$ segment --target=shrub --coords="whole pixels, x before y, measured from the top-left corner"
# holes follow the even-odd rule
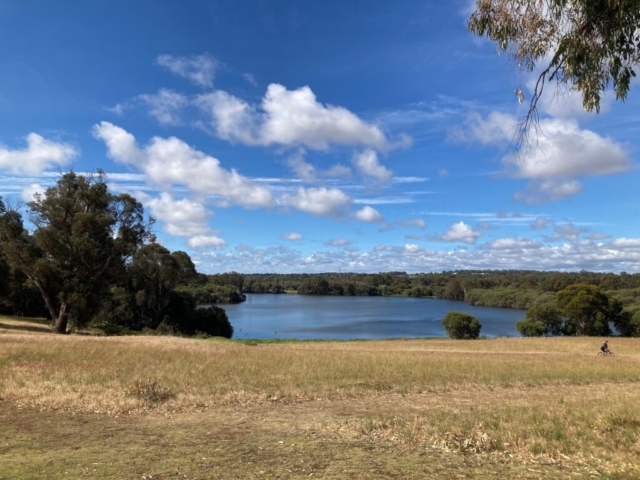
[[[441,322],[447,332],[450,338],[459,339],[477,339],[479,335],[482,326],[474,316],[462,312],[450,311]]]
[[[134,382],[127,388],[125,390],[126,395],[133,397],[147,404],[156,404],[164,402],[176,396],[170,389],[161,386],[158,382],[147,379],[139,379]]]

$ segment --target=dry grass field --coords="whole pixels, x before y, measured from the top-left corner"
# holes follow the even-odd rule
[[[597,358],[599,338],[522,339],[516,338],[459,341],[441,339],[376,341],[252,343],[216,339],[202,340],[168,337],[102,337],[87,335],[55,336],[40,323],[0,317],[0,479],[44,478],[207,479],[285,478],[368,479],[473,478],[572,479],[579,478],[640,479],[640,339],[611,339],[616,358]]]

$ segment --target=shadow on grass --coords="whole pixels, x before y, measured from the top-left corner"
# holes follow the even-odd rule
[[[8,324],[0,322],[0,329],[15,330],[20,331],[41,332],[49,333],[51,332],[51,328],[44,326],[29,324]]]

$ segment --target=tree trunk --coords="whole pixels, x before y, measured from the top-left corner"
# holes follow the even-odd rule
[[[63,302],[60,307],[59,315],[55,319],[54,332],[60,334],[67,334],[67,325],[68,321],[67,310],[67,303]]]

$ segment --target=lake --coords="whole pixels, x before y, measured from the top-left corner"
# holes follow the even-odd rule
[[[489,337],[504,336],[520,336],[514,323],[526,317],[526,311],[472,306],[462,302],[426,298],[386,297],[318,296],[288,294],[278,295],[270,294],[248,294],[246,302],[232,305],[221,305],[225,310],[234,329],[234,339],[334,339],[338,340],[395,338],[402,337],[446,337],[446,332],[440,323],[448,311],[454,310],[474,315],[482,325],[480,335]]]

